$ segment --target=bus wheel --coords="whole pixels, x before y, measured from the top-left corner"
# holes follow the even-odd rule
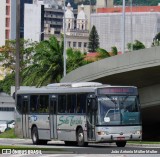
[[[31,136],[33,144],[40,144],[40,140],[39,139],[37,127],[33,127],[33,128],[31,132]]]
[[[126,143],[126,141],[120,141],[116,142],[117,147],[125,147]]]
[[[86,142],[84,142],[84,136],[83,129],[81,128],[79,128],[77,132],[77,145],[80,146],[87,146],[89,144]]]

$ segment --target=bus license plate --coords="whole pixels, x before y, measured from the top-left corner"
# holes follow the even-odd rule
[[[117,137],[117,140],[125,140],[125,137]]]

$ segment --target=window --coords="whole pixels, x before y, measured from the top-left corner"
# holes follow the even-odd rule
[[[61,113],[65,113],[66,111],[66,95],[59,95],[58,98],[58,112]]]
[[[85,94],[78,94],[77,97],[77,102],[76,113],[86,113],[86,101],[87,95]]]
[[[39,113],[49,113],[49,96],[47,95],[40,95],[39,98],[39,108],[38,109]]]
[[[82,43],[80,42],[78,42],[78,47],[81,47]]]
[[[73,42],[73,47],[76,47],[76,42]]]
[[[84,43],[84,47],[86,48],[87,47],[87,43]]]
[[[33,95],[31,96],[30,97],[30,112],[33,113],[37,113],[38,109],[38,95]]]
[[[76,103],[76,94],[71,94],[73,95],[67,95],[67,113],[75,113]]]
[[[8,111],[9,112],[14,111],[14,107],[0,107],[0,111]]]
[[[57,110],[56,104],[57,106],[57,102],[55,98],[51,98],[53,99],[50,99],[50,114],[56,114],[57,112],[57,111],[56,108]]]
[[[71,42],[69,40],[68,45],[68,47],[71,47]]]

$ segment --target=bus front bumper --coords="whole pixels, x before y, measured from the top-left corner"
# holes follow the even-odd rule
[[[107,142],[122,141],[135,141],[133,140],[138,141],[142,139],[142,135],[140,134],[122,134],[124,135],[116,134],[103,135],[99,135],[99,133],[97,133],[96,140],[96,142]]]

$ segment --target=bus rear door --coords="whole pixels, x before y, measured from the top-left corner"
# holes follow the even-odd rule
[[[29,103],[28,96],[23,96],[22,103],[22,126],[23,136],[24,138],[28,138],[29,136],[29,118],[28,114],[29,108]]]
[[[57,135],[57,100],[56,95],[51,95],[50,98],[50,103],[49,112],[50,116],[49,114],[50,122],[50,127],[51,135],[51,139],[54,138],[52,139],[57,139],[58,138]]]
[[[96,117],[97,110],[96,107],[96,99],[92,98],[88,98],[87,103],[87,133],[88,141],[95,141],[95,131]]]

